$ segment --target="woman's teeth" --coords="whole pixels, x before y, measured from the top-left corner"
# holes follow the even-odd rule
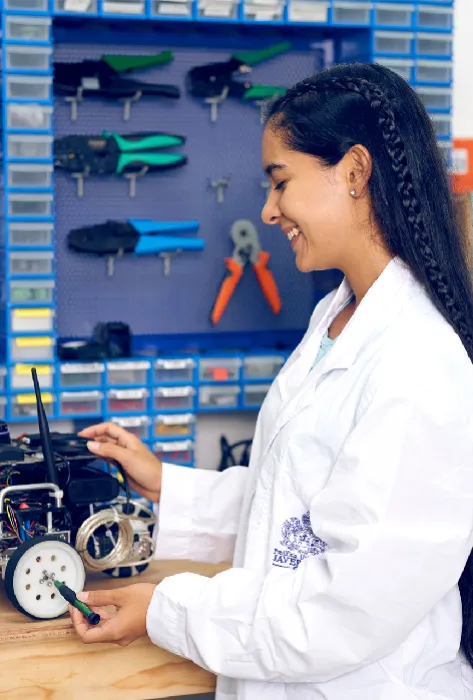
[[[287,236],[289,240],[290,241],[298,235],[299,235],[300,231],[297,227],[295,227],[290,231],[288,232]]]

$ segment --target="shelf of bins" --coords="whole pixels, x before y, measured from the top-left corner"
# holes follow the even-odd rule
[[[5,0],[4,7],[6,13],[27,14],[48,17],[50,13],[56,16],[117,18],[141,20],[206,21],[236,22],[303,23],[337,26],[358,26],[410,28],[437,31],[451,31],[453,0],[412,0],[408,2],[401,0],[197,0]],[[15,34],[16,39],[29,39],[33,32],[30,25],[29,34],[25,28],[21,37]],[[36,24],[36,35],[41,33]]]
[[[49,254],[54,250],[53,234],[52,143],[51,60],[52,56],[51,29],[53,16],[81,16],[183,21],[321,25],[344,28],[365,28],[371,31],[373,58],[401,74],[417,89],[432,116],[440,145],[448,152],[451,140],[451,107],[453,0],[440,0],[255,0],[239,2],[232,0],[5,0],[3,7],[3,84],[4,136],[7,238],[7,266],[8,362],[12,367],[6,389],[16,401],[5,412],[15,421],[28,412],[28,400],[17,401],[23,390],[12,363],[18,360],[51,360],[51,343],[55,341],[54,312],[54,272]],[[48,365],[50,373],[40,377],[50,395],[50,410],[55,418],[104,418],[117,420],[152,444],[175,439],[192,439],[196,413],[258,409],[275,375],[269,370],[266,377],[248,368],[248,356],[237,355],[223,358],[213,366],[211,358],[188,357],[182,367],[182,358],[159,358],[155,360],[139,360],[141,366],[125,363],[76,364],[75,369],[55,362]],[[24,265],[43,270],[41,275],[23,276]]]
[[[3,5],[2,20],[2,83],[3,139],[3,175],[4,187],[6,319],[6,400],[0,407],[8,421],[36,421],[36,407],[32,390],[31,367],[36,365],[46,413],[53,418],[57,413],[57,397],[54,389],[56,336],[54,298],[55,275],[54,271],[53,166],[53,140],[52,117],[53,113],[51,60],[52,54],[51,17],[47,16],[49,9],[45,0],[6,0]]]
[[[47,413],[53,418],[61,420],[97,419],[112,420],[136,433],[141,439],[158,442],[195,440],[196,414],[201,413],[249,410],[258,410],[273,380],[287,358],[286,353],[268,353],[254,354],[228,354],[200,357],[194,356],[102,362],[76,363],[33,363],[37,367],[41,388],[47,398]],[[35,419],[34,395],[31,389],[31,363],[10,364],[6,385],[8,400],[6,414],[8,419],[14,422]]]

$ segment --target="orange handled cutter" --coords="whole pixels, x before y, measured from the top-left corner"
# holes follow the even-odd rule
[[[217,324],[220,320],[247,265],[251,263],[264,296],[270,307],[276,315],[281,311],[281,302],[277,286],[271,271],[267,267],[270,256],[268,252],[261,250],[257,230],[250,220],[236,220],[232,226],[230,235],[235,245],[232,258],[225,258],[226,267],[229,272],[222,283],[211,316],[212,323]]]

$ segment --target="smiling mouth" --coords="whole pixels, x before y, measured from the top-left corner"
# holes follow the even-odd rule
[[[301,233],[299,228],[298,227],[294,227],[286,233],[288,240],[291,241],[295,238]]]

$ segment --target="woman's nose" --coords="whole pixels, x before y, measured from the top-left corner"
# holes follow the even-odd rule
[[[268,225],[277,224],[279,220],[280,216],[280,212],[279,207],[277,203],[277,197],[275,192],[270,190],[268,197],[264,206],[262,210],[261,217],[263,222]]]

